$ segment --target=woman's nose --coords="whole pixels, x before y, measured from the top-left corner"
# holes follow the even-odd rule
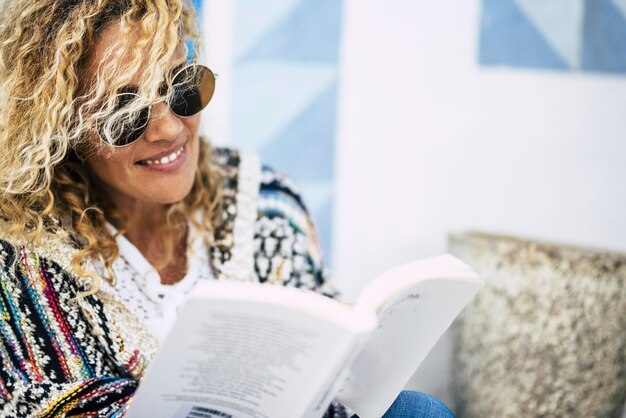
[[[146,141],[153,142],[161,140],[175,140],[181,133],[184,128],[183,122],[170,110],[168,105],[164,102],[160,102],[153,105],[151,109],[151,114],[149,124],[143,136]]]

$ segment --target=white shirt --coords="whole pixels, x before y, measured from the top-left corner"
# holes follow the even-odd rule
[[[117,282],[114,287],[104,279],[101,284],[101,291],[108,293],[111,297],[123,304],[130,313],[144,323],[145,327],[158,341],[163,342],[177,317],[178,310],[186,295],[199,280],[215,279],[210,266],[209,250],[200,237],[193,225],[189,223],[188,243],[187,248],[188,270],[186,276],[179,282],[173,285],[162,285],[159,274],[134,245],[125,236],[117,236],[117,243],[120,255],[112,265],[117,277]],[[220,266],[220,278],[226,279],[252,281],[257,280],[254,268],[254,254],[255,248],[254,231],[257,214],[258,195],[261,178],[261,164],[258,156],[241,153],[238,176],[237,205],[237,213],[233,228],[233,245],[230,259]],[[94,262],[95,269],[103,276],[103,268]],[[108,222],[107,226],[113,235],[118,231]]]
[[[161,343],[165,339],[177,316],[179,308],[184,300],[186,295],[198,281],[214,278],[209,262],[208,249],[201,238],[192,239],[196,235],[192,224],[189,222],[189,239],[187,248],[188,268],[187,272],[183,279],[173,285],[163,285],[157,271],[145,258],[137,248],[124,235],[118,235],[117,239],[120,255],[113,264],[113,269],[117,277],[117,282],[115,287],[103,282],[103,290],[110,292],[123,303],[134,314],[143,321],[146,327]],[[112,225],[107,224],[112,233],[118,232]]]

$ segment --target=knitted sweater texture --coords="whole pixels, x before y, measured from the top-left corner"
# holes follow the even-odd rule
[[[58,239],[50,237],[35,248],[27,244],[0,240],[0,417],[122,417],[132,402],[133,395],[150,362],[158,350],[159,344],[140,319],[129,310],[114,292],[107,292],[106,288],[91,296],[75,298],[84,289],[81,278],[71,273],[70,261],[79,248],[59,232]],[[212,158],[223,179],[223,221],[215,233],[215,243],[210,249],[208,257],[218,280],[277,281],[285,285],[311,289],[333,296],[333,292],[326,279],[317,237],[310,217],[294,184],[282,174],[259,164],[256,157],[241,154],[231,149],[213,149]],[[347,413],[341,405],[332,403],[325,417],[343,417]]]

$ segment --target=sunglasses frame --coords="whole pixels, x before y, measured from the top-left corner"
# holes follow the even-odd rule
[[[196,63],[191,63],[186,65],[176,72],[172,78],[174,81],[179,74],[191,67],[198,66],[209,72],[212,76],[214,85],[211,97],[204,106],[200,108],[197,112],[187,116],[179,115],[173,111],[169,102],[167,102],[168,110],[178,118],[185,119],[193,117],[202,111],[211,101],[215,90],[215,83],[218,78],[218,74],[214,73],[210,68],[202,64]],[[150,123],[152,105],[147,106],[148,111],[146,124],[143,126],[143,130],[137,138],[123,145],[116,145],[110,143],[97,132],[102,142],[113,148],[123,148],[133,144],[143,136]],[[128,95],[139,96],[134,93],[120,93],[118,96]]]

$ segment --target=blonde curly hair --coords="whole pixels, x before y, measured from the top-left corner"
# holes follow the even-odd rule
[[[159,100],[168,100],[171,90],[164,95],[159,89],[162,79],[168,79],[172,66],[185,62],[190,49],[200,51],[200,44],[193,8],[186,0],[22,0],[0,0],[0,185],[3,195],[0,204],[1,231],[4,238],[36,245],[43,237],[61,230],[67,231],[79,250],[71,260],[74,275],[87,278],[87,294],[99,290],[101,278],[86,266],[89,259],[102,260],[109,279],[114,282],[113,261],[120,255],[115,239],[106,226],[107,221],[113,223],[122,235],[126,229],[125,218],[105,195],[93,185],[76,150],[87,146],[86,135],[98,131],[107,138],[115,138],[117,130],[138,117],[140,109]],[[201,139],[199,164],[191,191],[182,201],[169,205],[161,233],[164,237],[165,253],[156,269],[169,265],[189,221],[205,233],[202,238],[210,245],[215,227],[219,221],[220,189],[219,173],[211,164],[211,149],[207,141]],[[89,88],[84,80],[87,62],[100,33],[112,23],[119,23],[122,33],[119,41],[97,65],[95,81]],[[143,77],[137,91],[140,98],[119,112],[115,110],[118,89],[128,83],[140,69]],[[122,54],[127,54],[122,67]],[[199,211],[202,217],[191,216]],[[92,148],[91,152],[103,152]]]

